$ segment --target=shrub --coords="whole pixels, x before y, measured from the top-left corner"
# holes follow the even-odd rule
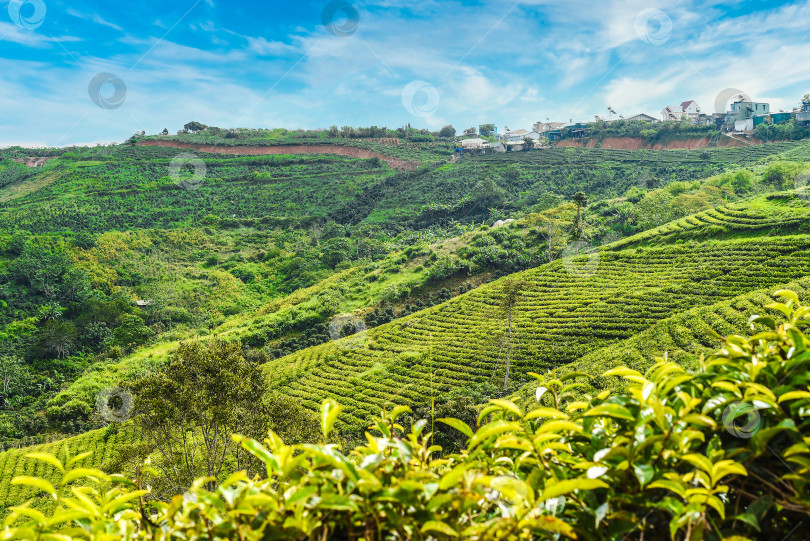
[[[49,516],[25,506],[11,508],[5,538],[41,538],[55,533],[85,538],[88,531],[106,532],[108,539],[139,538],[184,539],[348,538],[617,539],[640,533],[652,539],[781,538],[809,514],[810,443],[806,442],[810,341],[803,331],[810,323],[810,307],[801,307],[794,292],[778,291],[786,301],[769,305],[784,321],[754,315],[750,322],[755,335],[727,337],[721,350],[699,362],[697,370],[688,370],[664,358],[643,374],[622,366],[603,375],[625,379],[626,390],[576,398],[586,374],[572,373],[555,380],[536,375],[540,385],[531,400],[494,399],[477,414],[477,430],[454,418],[433,419],[467,436],[460,452],[440,457],[425,420],[415,421],[407,432],[398,422],[410,409],[399,405],[374,420],[366,441],[347,455],[328,441],[341,409],[332,399],[321,405],[320,425],[324,444],[290,446],[272,431],[263,443],[235,435],[237,442],[265,466],[266,475],[250,478],[243,472],[232,474],[214,488],[209,477],[195,481],[186,497],[177,496],[168,504],[144,502],[149,490],[134,490],[142,484],[91,469],[73,468],[80,460],[66,456],[66,462],[40,452],[29,455],[50,467],[56,484],[30,476],[18,476],[12,483],[31,487],[57,502]],[[79,479],[86,485],[68,494],[63,488]]]
[[[744,169],[741,169],[731,174],[731,186],[735,193],[736,194],[741,195],[750,192],[753,186],[753,182],[754,176],[752,172]]]
[[[788,162],[781,162],[777,161],[768,165],[763,172],[762,182],[777,189],[789,189],[793,188],[793,184],[797,173],[797,169],[796,165]]]

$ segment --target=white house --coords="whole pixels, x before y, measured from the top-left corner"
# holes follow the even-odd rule
[[[461,148],[466,149],[482,149],[489,142],[484,139],[478,138],[474,138],[470,139],[465,139],[460,141],[461,145]]]
[[[685,118],[691,120],[697,120],[702,110],[694,100],[690,100],[681,103],[680,105],[674,106],[668,106],[663,109],[661,113],[663,121],[674,121],[681,120]]]
[[[511,131],[501,135],[501,140],[507,142],[522,142],[527,138],[535,141],[540,140],[541,134],[536,131],[532,131],[530,132],[524,129],[520,129]]]
[[[754,127],[754,122],[753,118],[749,118],[751,119],[735,120],[734,125],[734,132],[742,132],[753,131]]]
[[[562,128],[566,124],[561,122],[549,122],[545,123],[541,122],[536,122],[533,126],[533,130],[541,134],[545,132]]]
[[[512,130],[505,132],[500,139],[509,142],[516,142],[521,141],[527,136],[529,132],[524,129],[520,129],[516,130]]]
[[[657,122],[657,119],[649,115],[642,113],[626,118],[625,120],[632,121],[643,121],[651,123]]]

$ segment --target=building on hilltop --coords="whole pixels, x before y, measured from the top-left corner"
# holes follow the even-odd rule
[[[488,142],[487,140],[480,138],[473,138],[469,139],[464,139],[460,141],[461,148],[470,150],[475,149],[482,149]]]
[[[513,142],[522,141],[526,136],[529,132],[524,129],[519,129],[515,130],[510,130],[503,134],[502,140],[509,142]]]
[[[698,120],[701,110],[698,104],[693,100],[683,101],[680,105],[674,106],[668,106],[663,109],[661,113],[663,121],[677,121],[685,119],[692,120]]]
[[[548,122],[544,123],[539,121],[534,123],[532,127],[534,131],[542,135],[546,132],[553,130],[559,130],[566,124],[561,122]]]
[[[770,115],[769,103],[759,102],[755,102],[740,95],[737,101],[731,103],[725,118],[725,125],[727,129],[732,129],[736,132],[741,132],[752,131],[756,125],[763,122],[763,118],[755,122],[755,117],[764,117]]]
[[[796,120],[805,124],[810,123],[810,101],[803,101],[800,108],[796,113]]]
[[[644,113],[641,113],[634,115],[623,120],[632,121],[644,121],[650,123],[655,123],[659,121],[651,116]]]
[[[766,115],[770,114],[769,103],[749,101],[743,99],[730,104],[730,108],[727,114],[727,119],[731,121],[750,119],[759,115]]]

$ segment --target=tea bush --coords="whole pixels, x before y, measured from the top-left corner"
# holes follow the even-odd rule
[[[432,440],[427,421],[416,421],[406,430],[398,421],[410,409],[400,405],[374,419],[366,435],[367,442],[345,453],[335,443],[287,445],[272,431],[264,443],[235,435],[236,440],[266,466],[266,475],[249,478],[243,471],[232,474],[213,489],[210,477],[197,480],[189,492],[166,502],[150,499],[150,491],[135,480],[79,466],[88,453],[62,460],[45,453],[30,454],[53,474],[19,476],[12,481],[54,500],[53,512],[45,513],[32,507],[33,500],[11,509],[0,535],[1,539],[453,539],[611,539],[648,536],[654,539],[746,539],[791,536],[810,512],[810,440],[806,436],[808,426],[810,341],[803,331],[810,325],[810,307],[800,305],[793,291],[778,291],[785,302],[768,305],[780,317],[752,316],[753,336],[728,336],[720,350],[702,360],[693,372],[663,358],[644,374],[621,367],[604,374],[625,379],[626,389],[576,400],[572,391],[587,374],[573,373],[555,382],[538,375],[539,384],[533,403],[496,399],[479,412],[477,431],[458,419],[436,419],[468,436],[465,450],[444,456]],[[326,442],[342,407],[329,399],[321,405],[321,431]]]

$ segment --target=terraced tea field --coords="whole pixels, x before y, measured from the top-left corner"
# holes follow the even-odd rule
[[[793,193],[769,196],[765,199],[728,204],[678,220],[619,241],[613,245],[614,249],[647,244],[658,245],[708,238],[721,239],[725,236],[739,236],[769,234],[773,235],[786,234],[793,232],[810,233],[810,223],[808,221],[806,200]]]
[[[45,452],[57,455],[62,460],[63,447],[67,446],[72,457],[85,452],[92,452],[92,454],[79,463],[85,468],[103,468],[116,458],[121,445],[136,442],[136,434],[129,425],[113,425],[108,429],[100,429],[62,440],[20,449],[11,449],[0,453],[0,470],[3,474],[0,478],[0,516],[5,514],[4,510],[13,505],[18,505],[33,497],[33,508],[44,509],[52,505],[52,501],[41,495],[37,497],[31,487],[10,484],[14,476],[36,476],[53,479],[54,468],[40,461],[29,459],[25,455],[32,452]]]
[[[768,315],[777,319],[779,315],[776,311],[763,307],[768,303],[784,301],[771,295],[777,288],[770,287],[737,296],[731,299],[706,306],[696,307],[661,321],[629,339],[587,353],[582,358],[554,371],[561,375],[568,372],[579,371],[597,376],[591,382],[596,389],[615,388],[623,385],[618,378],[601,378],[601,374],[617,366],[627,366],[641,372],[653,365],[656,359],[664,356],[686,366],[694,365],[701,355],[708,355],[717,349],[719,341],[710,334],[714,332],[722,336],[750,333],[749,318],[752,314]],[[788,289],[797,293],[805,302],[810,291],[810,277],[806,276],[778,288]],[[527,396],[535,391],[529,385],[524,391]]]
[[[560,261],[508,277],[521,285],[512,312],[511,370],[515,378],[529,371],[542,371],[568,364],[598,349],[626,340],[662,321],[696,307],[713,305],[745,293],[790,282],[810,274],[810,236],[798,232],[799,221],[790,236],[752,236],[742,215],[728,221],[728,229],[742,234],[740,238],[622,249],[610,245],[599,252],[598,264],[581,254],[574,263]],[[345,404],[356,425],[386,402],[425,405],[432,398],[451,390],[460,383],[487,383],[494,375],[503,379],[503,364],[508,352],[502,344],[506,328],[503,301],[505,279],[484,286],[438,306],[351,337],[310,348],[265,365],[276,389],[299,399],[314,410],[324,397],[332,397]],[[702,221],[691,233],[697,239],[710,222]],[[627,245],[640,242],[641,238],[630,238]],[[777,212],[779,205],[774,204],[768,213]]]
[[[740,147],[721,147],[696,150],[633,150],[565,147],[553,147],[536,151],[508,153],[504,155],[493,154],[474,157],[475,160],[483,162],[540,163],[550,165],[561,165],[575,163],[598,165],[608,162],[633,162],[641,164],[666,164],[712,162],[743,165],[756,162],[762,158],[779,154],[785,159],[804,161],[810,159],[810,144],[806,141],[770,143]]]
[[[29,194],[0,204],[0,226],[9,229],[20,228],[39,233],[65,230],[98,232],[152,227],[173,228],[198,224],[210,215],[236,220],[238,224],[254,225],[271,216],[270,226],[287,221],[294,223],[323,219],[352,201],[363,189],[376,184],[392,173],[390,169],[367,160],[330,156],[230,156],[198,154],[205,164],[205,176],[189,190],[179,187],[169,175],[169,166],[180,150],[156,148],[124,149],[113,154],[102,148],[97,155],[92,150],[53,161],[33,174],[25,183],[37,182],[40,176],[54,176],[56,180]]]

